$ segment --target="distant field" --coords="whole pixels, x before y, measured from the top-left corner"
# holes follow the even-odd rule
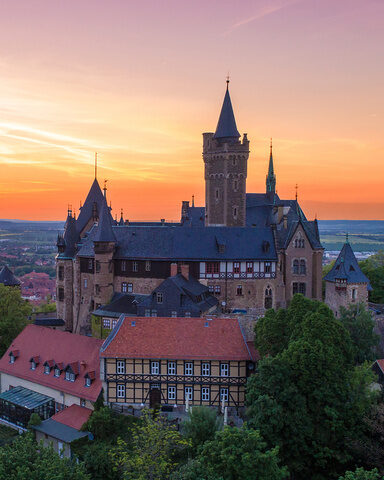
[[[348,233],[349,241],[355,251],[362,252],[384,250],[384,221],[365,221],[331,220],[329,221],[319,221],[319,228],[322,244],[326,250],[340,250],[345,241],[346,233]]]

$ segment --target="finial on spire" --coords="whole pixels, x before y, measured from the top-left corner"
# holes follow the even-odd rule
[[[95,171],[95,179],[97,179],[97,152],[95,152],[95,167],[94,165]]]
[[[296,184],[295,187],[295,193],[296,191],[295,195],[295,199],[297,202],[298,198],[298,184]]]
[[[70,204],[68,204],[68,211],[67,209],[68,216],[72,216],[72,205]]]
[[[230,80],[230,78],[229,71],[226,78],[227,89],[228,91]]]
[[[346,243],[349,243],[349,234],[350,233],[346,232]]]
[[[107,181],[109,180],[105,179],[104,180],[104,187],[103,185],[104,196],[106,199],[107,185]]]
[[[123,208],[121,208],[121,217],[123,217]]]
[[[272,136],[270,139],[270,155],[272,155]]]
[[[192,207],[196,206],[194,204],[194,193],[192,196]]]

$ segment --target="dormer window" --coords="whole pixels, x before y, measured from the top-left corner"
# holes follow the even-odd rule
[[[57,367],[55,367],[54,370],[54,375],[55,377],[59,377],[61,373],[61,370]]]
[[[35,370],[37,366],[39,363],[39,358],[37,355],[36,357],[32,357],[30,360],[30,366],[31,370]]]
[[[92,380],[88,377],[86,377],[85,380],[85,385],[86,387],[90,387],[92,382]]]
[[[13,364],[15,362],[15,358],[13,354],[12,355],[12,351],[9,356],[9,363]]]
[[[92,384],[92,382],[95,378],[95,372],[93,371],[89,372],[88,371],[84,377],[84,386],[86,387],[90,387]]]
[[[157,302],[158,304],[162,304],[163,302],[163,293],[161,292],[157,292]]]
[[[33,360],[31,360],[31,370],[35,370],[36,368],[36,362]]]
[[[50,374],[50,369],[49,365],[46,364],[44,367],[44,374]]]
[[[78,362],[73,362],[73,363],[68,365],[65,370],[65,380],[72,382],[74,382],[76,378],[76,374],[80,373],[79,372],[79,369]]]
[[[65,373],[65,380],[73,382],[75,381],[75,374],[71,372],[68,369]]]

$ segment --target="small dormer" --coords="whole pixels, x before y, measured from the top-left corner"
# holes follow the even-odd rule
[[[19,350],[13,350],[9,352],[9,363],[13,364],[19,356]]]
[[[55,363],[53,368],[54,372],[54,377],[60,377],[62,370],[63,372],[64,367],[63,363]]]
[[[262,250],[264,253],[268,253],[270,249],[270,242],[265,240],[262,243]]]
[[[35,370],[38,365],[39,365],[40,361],[40,356],[33,356],[35,357],[31,357],[29,361],[30,363],[30,368],[31,370]]]
[[[84,377],[85,381],[85,385],[83,386],[89,387],[91,386],[93,381],[95,380],[96,376],[95,371],[89,371],[91,372],[87,372]]]
[[[44,362],[43,367],[44,365],[44,374],[50,375],[51,370],[55,364],[54,360],[52,359]]]
[[[64,368],[65,374],[65,380],[69,381],[74,382],[79,373],[79,364],[78,362],[74,362],[72,363],[67,365],[65,369]]]

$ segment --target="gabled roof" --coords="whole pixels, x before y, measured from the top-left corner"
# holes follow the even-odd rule
[[[333,267],[324,278],[325,281],[333,282],[337,279],[341,279],[346,281],[348,283],[367,283],[369,288],[370,288],[369,280],[364,274],[361,270],[349,242],[346,242],[343,247],[338,256]]]
[[[98,215],[101,211],[101,207],[104,197],[98,182],[96,178],[95,178],[83,206],[80,209],[80,213],[77,220],[77,232],[80,234],[85,227],[92,216],[93,212],[94,204],[96,204],[97,210]]]
[[[46,386],[82,398],[95,402],[102,388],[100,378],[99,351],[102,341],[98,339],[30,324],[16,337],[7,351],[0,360],[0,372],[24,379],[36,384]],[[64,367],[77,362],[79,366],[79,373],[74,382],[66,381],[63,374],[55,378],[53,370],[49,375],[44,373],[44,364],[45,360],[54,360],[55,364],[62,363]],[[97,371],[96,378],[89,387],[85,387],[84,375],[90,371]],[[15,349],[19,350],[19,356],[13,364],[9,363],[9,353]],[[40,362],[33,371],[30,367],[30,359],[40,357]]]
[[[216,129],[216,131],[213,138],[233,138],[237,139],[241,136],[237,129],[235,118],[230,97],[229,91],[227,87],[220,115]]]
[[[89,435],[88,432],[81,432],[74,428],[68,426],[57,421],[53,420],[53,417],[49,418],[49,419],[42,421],[40,425],[36,425],[32,427],[35,430],[69,444],[73,441],[78,439]]]
[[[60,411],[50,418],[55,421],[73,428],[77,430],[80,430],[82,426],[86,423],[93,412],[90,408],[82,407],[79,405],[74,404]]]
[[[166,318],[138,317],[133,323],[131,318],[127,317],[120,320],[114,330],[105,341],[101,349],[101,358],[124,358],[183,359],[237,361],[246,360],[254,361],[242,334],[238,320],[231,318]]]
[[[116,242],[116,238],[113,232],[112,225],[112,219],[109,208],[107,204],[106,199],[104,198],[101,206],[101,210],[98,225],[96,229],[96,233],[93,239],[94,242]]]
[[[137,307],[138,303],[149,297],[149,295],[139,294],[127,294],[115,292],[112,297],[110,303],[101,306],[91,313],[94,315],[99,316],[105,316],[110,317],[119,318],[122,313],[129,315],[137,315]]]
[[[8,267],[9,266],[5,266],[0,269],[0,283],[5,285],[6,286],[18,286],[20,285],[20,281],[19,281]]]

